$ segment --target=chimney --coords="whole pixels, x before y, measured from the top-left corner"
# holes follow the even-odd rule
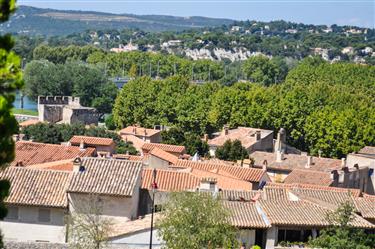
[[[228,135],[229,131],[229,129],[228,125],[224,125],[223,130],[223,132],[222,132],[224,136]]]
[[[86,169],[85,168],[82,164],[82,161],[80,157],[76,157],[73,162],[73,172],[82,172]]]
[[[337,170],[333,170],[333,172],[332,170],[330,176],[331,180],[335,181],[338,177],[339,175],[338,176],[338,171]]]
[[[24,166],[22,161],[17,161],[16,165],[14,166],[19,167],[23,167]]]
[[[263,170],[267,170],[268,163],[266,159],[265,161],[264,159],[262,167]]]
[[[218,191],[217,184],[217,180],[214,178],[202,178],[200,184],[199,191],[204,192],[216,192]]]
[[[256,134],[256,141],[260,141],[261,139],[261,131],[259,130],[257,130],[255,136]]]
[[[356,163],[353,167],[358,170],[359,170],[359,165],[357,164]]]
[[[82,138],[80,141],[80,147],[79,145],[80,150],[84,150],[85,148],[84,140]]]
[[[341,167],[344,168],[346,167],[346,158],[342,158],[341,161]]]
[[[147,131],[148,130],[144,129],[144,136],[147,136]]]
[[[136,129],[137,129],[134,125],[133,127],[133,134],[136,134]]]
[[[284,153],[281,151],[277,151],[276,154],[276,162],[281,163],[284,159]]]
[[[310,168],[313,164],[313,157],[311,156],[307,156],[307,162],[305,166],[305,168]]]

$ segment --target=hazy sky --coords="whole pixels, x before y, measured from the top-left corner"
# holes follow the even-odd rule
[[[90,10],[117,13],[146,14],[163,14],[179,16],[203,16],[229,18],[239,20],[247,20],[245,19],[267,21],[280,19],[298,22],[317,24],[331,24],[364,26],[374,28],[375,26],[375,0],[231,0],[140,0],[18,0],[18,4],[47,8],[70,10]]]

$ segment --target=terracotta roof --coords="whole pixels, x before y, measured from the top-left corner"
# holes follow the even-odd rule
[[[365,147],[361,149],[358,153],[365,154],[374,155],[375,157],[375,146],[365,146]]]
[[[142,150],[142,146],[143,146],[145,142],[141,139],[133,135],[121,135],[121,137],[123,141],[132,143],[132,144],[137,150],[137,151],[141,152]]]
[[[279,201],[260,201],[260,205],[262,209],[271,223],[276,225],[293,226],[303,226],[318,227],[322,227],[330,225],[326,217],[328,213],[334,211],[316,204],[301,200],[299,201],[277,200]],[[355,215],[355,219],[353,220],[352,225],[356,227],[367,228],[375,228],[375,226],[357,215]]]
[[[68,146],[51,144],[37,143],[35,142],[21,141],[16,142],[15,159],[10,165],[15,166],[18,162],[22,162],[23,167],[24,166],[43,163],[69,159],[73,159],[79,157],[92,156],[95,152],[95,148],[87,148],[81,151],[80,148],[75,146]]]
[[[121,196],[132,196],[138,180],[141,176],[142,164],[141,162],[121,160],[101,158],[82,158],[82,164],[86,169],[82,172],[75,172],[73,175],[72,180],[69,186],[68,192],[81,193],[88,193]]]
[[[329,172],[316,171],[310,170],[295,169],[284,179],[284,183],[296,183],[309,184],[325,186],[330,186],[333,182],[333,181]]]
[[[150,129],[145,128],[141,127],[133,126],[129,126],[119,131],[120,135],[130,135],[141,136],[150,137],[155,135],[161,132],[160,130]]]
[[[289,154],[285,154],[283,162],[276,162],[276,155],[275,153],[256,151],[252,153],[249,156],[255,160],[255,166],[262,166],[264,161],[267,161],[267,168],[274,169],[289,171],[296,169],[306,169],[305,167],[307,163],[307,156],[305,155]],[[324,171],[329,172],[333,170],[337,170],[341,169],[341,160],[336,159],[326,158],[312,157],[313,165],[310,166],[310,170],[320,171]]]
[[[185,150],[185,147],[183,146],[174,145],[157,143],[144,143],[142,147],[142,150],[146,153],[147,153],[154,149],[155,147],[163,150],[170,153],[178,153],[183,154]]]
[[[70,143],[73,145],[80,145],[81,141],[85,142],[84,143],[84,144],[94,146],[110,146],[114,144],[114,142],[112,138],[91,137],[87,136],[74,136],[70,139]]]
[[[40,122],[38,119],[28,119],[30,120],[26,120],[20,123],[19,124],[20,127],[25,127],[27,126],[34,125]]]
[[[67,206],[66,191],[72,174],[69,172],[46,170],[31,169],[14,167],[10,167],[0,172],[0,179],[8,179],[11,183],[10,194],[6,199],[6,203],[16,205],[30,205],[34,206],[57,207],[63,208]]]
[[[116,159],[120,159],[134,161],[143,161],[144,157],[142,156],[133,155],[121,154],[113,154],[112,157]]]
[[[191,169],[191,174],[199,178],[199,179],[204,178],[211,178],[216,180],[217,181],[217,185],[219,189],[238,190],[250,190],[252,189],[252,185],[250,182],[238,179],[239,178],[234,178],[218,174],[218,173],[203,170],[195,169]]]
[[[150,155],[157,157],[170,163],[175,164],[177,163],[178,159],[178,157],[163,150],[158,148],[157,146],[150,151]],[[152,166],[151,164],[150,166]]]
[[[361,216],[367,219],[375,219],[375,196],[372,196],[364,195],[364,197],[355,198],[355,205],[357,209],[361,214]]]
[[[257,195],[261,193],[260,191],[256,191],[254,190],[250,191],[236,190],[229,190],[223,189],[223,190],[219,192],[219,195],[222,200],[235,201],[250,201],[254,199]]]
[[[227,208],[230,212],[229,220],[232,225],[239,228],[266,228],[271,226],[267,223],[267,219],[263,218],[255,203],[245,202],[227,201],[223,201],[223,206]]]
[[[110,238],[114,238],[116,237],[134,233],[139,232],[150,229],[151,219],[151,215],[146,215],[143,217],[138,219],[122,222],[115,222],[112,226],[112,230],[110,236]],[[161,214],[159,213],[155,213],[154,216],[154,223],[156,223],[161,216]]]
[[[239,166],[232,166],[220,164],[211,164],[199,162],[190,161],[186,160],[178,160],[176,164],[176,167],[180,167],[198,169],[209,171],[216,169],[223,171],[224,171],[232,176],[236,177],[242,180],[253,182],[257,182],[261,181],[262,178],[265,174],[267,178],[268,177],[266,174],[265,170],[252,168],[243,168]],[[225,173],[220,173],[223,174]]]
[[[228,140],[233,140],[231,141],[237,140],[241,141],[242,146],[246,148],[247,149],[257,142],[256,139],[256,131],[261,131],[261,138],[263,138],[273,133],[273,131],[254,128],[244,127],[239,127],[237,128],[228,130],[228,134],[226,135],[220,133],[220,135],[212,139],[208,140],[208,144],[211,146],[221,146]]]
[[[75,159],[67,159],[69,160],[65,160],[50,162],[40,164],[36,164],[28,166],[27,168],[40,169],[60,170],[63,171],[73,171],[73,160]]]
[[[158,191],[164,191],[171,192],[175,191],[194,190],[200,185],[200,179],[187,172],[181,172],[173,170],[169,170],[157,169],[156,182],[158,187]],[[142,173],[142,188],[147,189],[152,189],[151,187],[153,175],[152,174],[153,169],[149,168],[145,168]]]

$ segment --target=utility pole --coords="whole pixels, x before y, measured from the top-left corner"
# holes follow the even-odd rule
[[[152,249],[152,245],[153,227],[154,210],[154,206],[155,192],[157,188],[156,177],[157,172],[155,168],[153,170],[153,174],[152,191],[152,202],[151,215],[151,219],[150,236],[150,240],[149,249]]]

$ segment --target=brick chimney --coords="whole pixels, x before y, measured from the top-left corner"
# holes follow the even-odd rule
[[[313,157],[311,156],[307,156],[307,161],[305,167],[306,168],[310,168],[313,164]]]
[[[284,152],[279,150],[280,151],[276,151],[276,162],[281,163],[284,159]]]
[[[341,167],[344,168],[346,167],[346,158],[342,158],[341,161]]]
[[[260,141],[261,139],[261,131],[259,130],[257,130],[255,134],[256,140],[256,141]]]
[[[229,131],[229,126],[228,125],[224,125],[222,133],[223,136],[224,134],[224,136],[228,135]]]
[[[80,147],[79,145],[80,150],[84,150],[85,148],[84,140],[82,138],[80,141]]]
[[[217,182],[216,178],[202,178],[200,183],[199,190],[199,191],[204,192],[216,192],[218,191]]]

